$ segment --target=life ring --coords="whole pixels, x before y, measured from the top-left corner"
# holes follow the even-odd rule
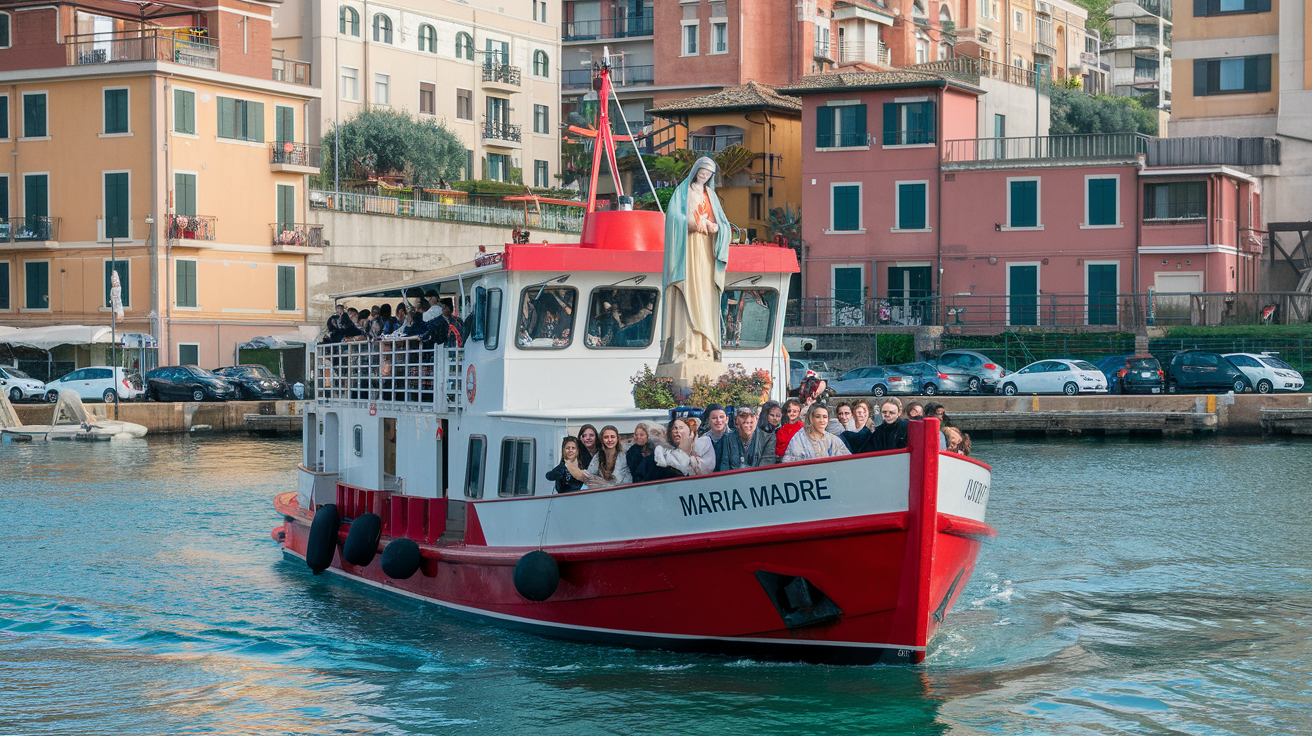
[[[382,530],[382,521],[379,515],[372,513],[365,513],[351,521],[347,538],[342,549],[342,556],[345,561],[355,566],[362,567],[368,566],[376,555],[381,538]]]
[[[409,538],[397,538],[392,541],[384,548],[381,558],[381,569],[391,578],[401,580],[411,578],[418,570],[423,557],[418,544]]]
[[[552,556],[540,550],[534,550],[524,555],[515,566],[513,576],[514,585],[518,593],[527,600],[538,602],[546,601],[555,593],[560,581],[559,566]]]
[[[321,573],[331,565],[336,551],[340,519],[336,504],[327,504],[320,507],[316,512],[307,537],[305,557],[306,564],[316,575]]]

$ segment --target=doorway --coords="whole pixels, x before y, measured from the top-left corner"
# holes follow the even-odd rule
[[[1033,326],[1038,324],[1038,297],[1039,290],[1038,264],[1008,264],[1008,326]]]
[[[1088,263],[1086,279],[1087,307],[1087,325],[1117,325],[1118,263]]]
[[[864,300],[863,273],[863,265],[844,266],[834,265],[832,271],[833,324],[839,326],[865,325],[863,304]]]
[[[931,265],[927,264],[921,265],[911,265],[902,264],[887,267],[887,299],[890,309],[890,323],[896,325],[918,325],[923,323],[924,310],[930,295]]]

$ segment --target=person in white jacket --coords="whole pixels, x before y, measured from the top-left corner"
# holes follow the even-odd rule
[[[715,456],[712,443],[708,437],[694,438],[692,430],[683,418],[672,420],[669,427],[669,435],[672,447],[657,445],[654,451],[655,461],[658,466],[672,468],[686,476],[700,475],[712,472],[715,466]]]
[[[596,488],[632,484],[631,472],[627,464],[626,454],[619,443],[619,435],[616,427],[608,425],[602,428],[600,435],[600,448],[593,456],[587,470],[586,488]]]
[[[824,405],[816,402],[809,409],[807,426],[796,434],[789,443],[783,458],[784,463],[796,462],[810,459],[850,455],[850,451],[840,438],[826,431],[829,420],[829,409]]]

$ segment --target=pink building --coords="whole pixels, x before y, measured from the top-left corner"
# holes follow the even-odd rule
[[[803,223],[802,324],[1110,325],[1142,325],[1150,305],[1144,294],[1247,291],[1254,289],[1261,250],[1258,180],[1224,165],[1147,165],[1149,153],[1164,159],[1154,140],[1135,134],[1080,135],[976,139],[983,91],[962,79],[919,71],[813,75],[781,91],[803,98]],[[1188,309],[1187,297],[1155,297],[1153,311]]]

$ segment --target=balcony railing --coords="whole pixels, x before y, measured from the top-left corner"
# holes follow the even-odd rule
[[[482,68],[482,82],[507,84],[517,86],[521,85],[521,70],[516,66],[498,63],[485,63]]]
[[[271,223],[273,246],[292,246],[321,248],[325,246],[325,242],[323,238],[323,225],[310,223]]]
[[[482,138],[517,142],[522,141],[521,126],[516,124],[512,124],[494,120],[488,120],[483,123]]]
[[[286,142],[275,142],[270,145],[270,163],[304,166],[317,168],[321,167],[322,155],[322,150],[321,146],[315,146],[302,143]]]
[[[199,68],[217,70],[219,66],[219,49],[206,38],[184,29],[173,30],[153,28],[144,30],[72,35],[66,37],[64,44],[69,48],[69,65],[79,65],[139,61],[166,61]]]
[[[1098,66],[1100,60],[1099,58],[1099,54],[1095,52],[1089,52],[1080,52],[1079,57],[1080,63],[1089,66],[1094,67]]]
[[[275,56],[272,60],[272,80],[302,85],[311,85],[311,64],[307,61],[288,58],[281,56]],[[275,50],[275,54],[282,53]]]
[[[0,220],[0,243],[58,241],[60,220],[58,217],[39,216],[35,217],[12,217],[5,220]]]
[[[1114,35],[1108,39],[1102,50],[1156,49],[1160,42],[1157,35],[1139,34]]]
[[[844,41],[839,44],[837,62],[842,63],[869,62],[884,66],[890,65],[890,55],[888,47],[882,41],[874,44],[867,44],[863,42],[852,42]]]
[[[1036,83],[1036,73],[1032,70],[1028,70],[992,60],[985,60],[962,56],[949,59],[934,61],[915,65],[909,68],[916,70],[939,72],[964,78],[976,84],[982,76],[1009,83],[1016,84],[1033,88]]]
[[[562,25],[563,40],[599,40],[611,38],[623,38],[649,36],[653,35],[653,16],[649,15],[599,20],[565,21]]]
[[[413,200],[364,194],[315,190],[310,192],[310,206],[316,209],[359,214],[407,217],[509,228],[521,227],[558,232],[579,233],[582,228],[582,208],[545,207],[539,212],[530,211],[527,216],[523,208],[507,208]]]
[[[1135,133],[1117,133],[1113,134],[1084,134],[1006,138],[987,138],[944,141],[942,147],[944,168],[1001,168],[1014,165],[1041,166],[1046,160],[1055,163],[1076,160],[1111,160],[1132,162],[1147,151],[1150,137]]]
[[[633,65],[614,67],[611,71],[611,79],[613,84],[618,87],[646,86],[654,84],[654,65]],[[593,72],[588,69],[570,70],[562,71],[562,87],[566,89],[577,89],[590,88],[592,84]]]
[[[831,54],[831,45],[829,41],[824,41],[817,39],[814,43],[814,47],[813,56],[818,59],[834,61],[834,57]]]
[[[213,216],[187,215],[169,214],[166,221],[167,237],[174,240],[189,240],[212,241],[216,240],[217,232],[217,218]]]
[[[1116,68],[1113,72],[1113,84],[1120,86],[1132,86],[1148,88],[1155,88],[1159,86],[1159,68]]]
[[[1147,151],[1147,162],[1149,166],[1194,166],[1217,165],[1255,166],[1281,165],[1281,146],[1279,138],[1253,137],[1240,138],[1224,136],[1201,136],[1199,137],[1157,138],[1150,140]]]

